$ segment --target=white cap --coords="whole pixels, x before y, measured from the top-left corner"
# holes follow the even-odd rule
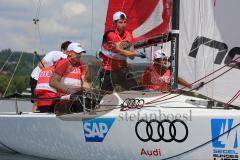
[[[82,47],[80,43],[76,43],[74,42],[70,44],[67,49],[69,51],[73,51],[77,53],[86,53],[86,52]]]
[[[113,17],[113,21],[117,21],[117,20],[121,19],[121,15],[124,15],[126,20],[127,18],[126,14],[120,11],[119,11],[115,13],[114,13]]]
[[[167,58],[167,57],[163,51],[162,50],[158,50],[153,53],[153,57],[154,59],[163,58]]]

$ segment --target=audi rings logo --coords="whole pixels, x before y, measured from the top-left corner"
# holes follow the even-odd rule
[[[143,99],[127,98],[127,100],[126,98],[122,104],[122,110],[133,109],[137,108],[138,109],[142,108],[144,105],[144,100]]]
[[[183,142],[187,139],[188,135],[188,128],[185,122],[179,119],[178,119],[171,121],[167,119],[160,121],[154,119],[149,121],[142,119],[137,122],[135,126],[135,132],[137,136],[141,141],[146,142],[150,141],[157,142],[163,141],[165,142],[169,142],[174,141],[179,143]],[[140,124],[142,129],[143,126],[143,128],[142,130],[138,129],[140,128]],[[181,136],[176,136],[179,135]],[[181,134],[180,132],[181,130]]]

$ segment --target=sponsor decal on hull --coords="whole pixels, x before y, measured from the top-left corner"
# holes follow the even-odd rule
[[[140,154],[141,156],[148,157],[160,157],[161,155],[161,150],[157,148],[158,149],[153,149],[151,150],[142,148]]]
[[[239,158],[239,135],[238,128],[234,128],[234,126],[237,124],[234,124],[234,119],[212,119],[211,122],[211,128],[212,136],[213,142],[212,140],[213,154],[213,160],[238,160]]]
[[[144,142],[150,142],[148,141],[157,142],[161,142],[159,141],[168,142],[172,142],[172,141],[180,143],[185,141],[187,139],[188,135],[188,127],[185,122],[179,119],[176,119],[172,121],[167,119],[159,121],[160,120],[153,119],[149,121],[144,119],[142,119],[137,122],[135,126],[135,132],[138,139]]]
[[[103,142],[103,141],[108,133],[112,125],[115,120],[115,118],[96,118],[94,119],[83,119],[83,125],[85,140],[87,142]]]

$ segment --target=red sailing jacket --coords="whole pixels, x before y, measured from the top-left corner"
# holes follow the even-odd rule
[[[157,71],[156,66],[152,66],[146,69],[141,78],[141,83],[146,89],[154,91],[158,91],[165,92],[169,90],[169,86],[171,77],[171,73],[169,69],[165,70],[165,72],[163,73],[159,73],[159,71]]]
[[[82,64],[77,65],[79,66],[74,66],[70,63],[69,59],[63,59],[61,60],[60,60],[53,66],[45,68],[40,73],[36,88],[35,93],[38,98],[53,98],[53,99],[58,97],[63,94],[62,93],[57,92],[57,90],[49,85],[50,77],[51,77],[53,73],[55,73],[61,76],[62,76],[61,80],[65,85],[70,86],[80,86],[82,81],[81,82],[83,75],[84,77],[84,65]],[[57,102],[54,100],[40,100],[42,101],[37,101],[37,106],[39,107],[44,106],[53,105]]]
[[[104,44],[103,44],[101,48],[101,52],[104,54],[102,55],[103,61],[103,68],[106,70],[119,70],[127,66],[127,57],[115,52],[107,50]],[[119,42],[123,42],[127,41],[131,43],[133,42],[133,37],[131,33],[127,31],[125,31],[123,36],[121,37],[117,32],[111,31],[113,32],[109,32],[106,36],[105,42],[115,42],[115,43]]]

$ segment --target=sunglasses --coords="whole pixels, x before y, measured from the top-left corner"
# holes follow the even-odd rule
[[[167,61],[169,59],[165,58],[158,58],[154,60],[157,61],[161,61],[159,60]]]

